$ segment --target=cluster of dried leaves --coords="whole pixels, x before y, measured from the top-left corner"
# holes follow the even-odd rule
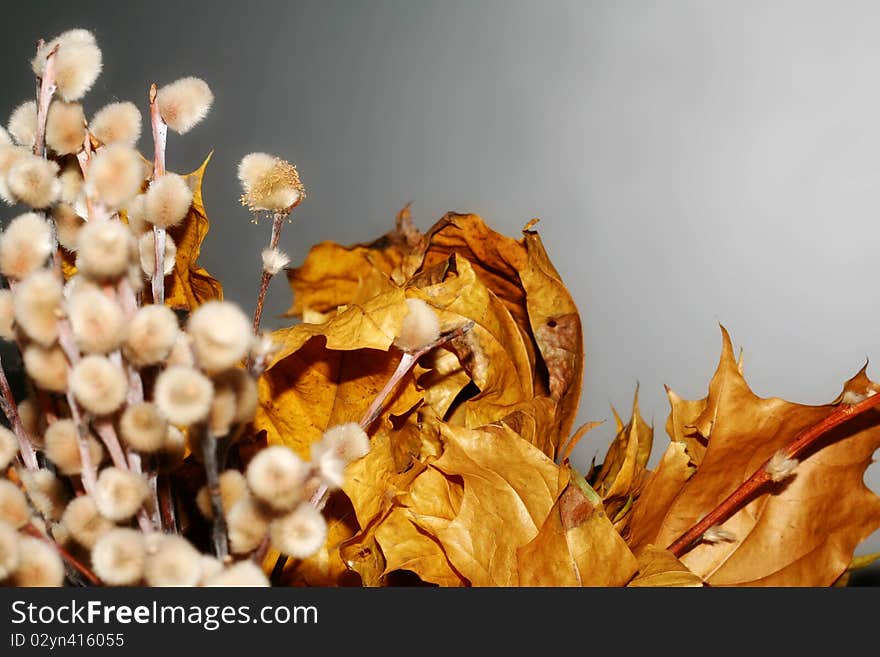
[[[372,452],[348,467],[345,489],[329,499],[329,539],[317,556],[287,564],[281,580],[293,585],[383,585],[425,583],[447,586],[572,586],[831,585],[845,575],[857,544],[880,525],[880,500],[863,484],[863,474],[880,442],[880,419],[873,410],[829,434],[798,467],[794,477],[766,488],[723,525],[736,539],[698,544],[679,560],[666,547],[721,502],[776,451],[845,402],[843,395],[826,406],[811,407],[754,395],[746,383],[726,331],[720,362],[705,398],[687,402],[670,390],[669,445],[655,471],[647,469],[654,433],[639,414],[637,396],[629,423],[617,419],[617,433],[602,463],[582,476],[567,461],[573,447],[592,424],[573,432],[583,369],[582,325],[575,304],[530,224],[519,241],[499,235],[475,215],[449,214],[424,234],[414,228],[407,209],[399,215],[396,229],[372,243],[346,247],[327,241],[314,247],[301,267],[287,271],[295,301],[288,314],[304,321],[274,334],[281,347],[259,382],[261,401],[253,430],[271,444],[286,444],[304,455],[328,426],[358,420],[394,371],[402,355],[392,344],[406,313],[408,296],[423,299],[438,313],[444,333],[474,323],[470,330],[425,356],[400,385],[370,428]],[[198,300],[220,292],[193,264],[203,232],[198,228],[189,251],[178,239],[178,271],[171,289]],[[844,388],[860,395],[875,388],[861,371]],[[278,555],[270,552],[264,565],[271,570]]]

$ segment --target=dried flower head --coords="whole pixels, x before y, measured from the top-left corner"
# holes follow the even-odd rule
[[[794,474],[796,469],[799,464],[798,460],[787,457],[784,450],[777,450],[767,464],[765,470],[770,475],[772,482],[779,482],[788,478]]]
[[[80,350],[85,353],[105,354],[115,350],[121,345],[125,332],[125,320],[122,309],[116,301],[109,298],[99,289],[84,286],[77,289],[67,301],[67,312],[75,341]]]
[[[65,574],[63,562],[55,550],[46,541],[28,536],[19,536],[19,564],[12,577],[13,584],[22,587],[59,587],[63,585]]]
[[[47,116],[45,137],[47,146],[59,155],[75,154],[82,149],[86,133],[86,121],[82,107],[79,103],[56,100],[50,106]]]
[[[246,472],[247,479],[251,492],[263,502],[278,511],[290,511],[302,500],[304,493],[303,488],[309,472],[308,466],[289,448],[278,445],[273,445],[259,451],[249,463]]]
[[[142,123],[141,113],[133,102],[116,102],[106,105],[93,116],[90,126],[92,134],[103,144],[121,143],[133,147],[140,138]]]
[[[116,143],[105,147],[98,152],[90,164],[86,179],[86,190],[89,195],[95,196],[111,209],[118,209],[140,192],[141,186],[144,179],[144,163],[136,150],[124,144]]]
[[[118,522],[131,518],[141,507],[148,493],[148,488],[145,480],[142,475],[115,467],[105,467],[99,474],[93,493],[94,501],[101,515],[111,520]]]
[[[46,347],[51,346],[58,337],[58,316],[63,295],[62,285],[52,272],[45,270],[37,270],[25,277],[16,288],[14,296],[15,321],[30,339]]]
[[[14,300],[11,290],[7,289],[0,289],[0,338],[7,340],[13,340],[15,336],[14,325]]]
[[[179,333],[177,318],[171,309],[163,305],[148,305],[141,307],[130,321],[124,347],[124,353],[129,362],[139,367],[156,364],[165,359],[171,350]]]
[[[44,440],[46,455],[55,465],[59,472],[66,475],[73,475],[82,473],[82,465],[77,427],[72,419],[61,419],[49,425],[44,436]],[[86,437],[91,462],[93,467],[98,467],[103,457],[103,448],[91,434]]]
[[[39,78],[43,76],[47,59],[50,53],[57,48],[54,57],[55,79],[59,95],[67,101],[76,101],[83,97],[94,84],[102,69],[102,54],[91,32],[84,29],[72,29],[43,44],[38,50],[32,62],[32,69]]]
[[[187,182],[182,176],[172,173],[166,173],[151,184],[145,195],[144,208],[146,219],[155,226],[162,228],[168,228],[178,225],[186,216],[192,203],[193,193]]]
[[[27,500],[24,494],[17,486],[7,479],[0,479],[0,520],[10,524],[16,528],[20,528],[30,521],[31,514]]]
[[[409,297],[406,301],[408,308],[408,312],[403,321],[399,334],[394,341],[395,346],[406,352],[415,352],[431,344],[439,338],[440,330],[439,319],[435,311],[423,300]]]
[[[91,552],[92,564],[96,574],[105,584],[112,586],[123,586],[136,584],[143,576],[146,557],[146,547],[143,534],[136,530],[128,528],[117,528],[109,531],[96,541]]]
[[[156,587],[181,586],[196,586],[201,578],[201,555],[187,540],[179,536],[165,534],[163,535],[152,535],[146,538],[147,550],[147,555],[144,568],[144,578],[147,585]]]
[[[230,551],[235,554],[242,554],[250,552],[258,548],[266,535],[271,517],[265,508],[249,495],[245,495],[232,506],[227,515],[227,527]]]
[[[213,385],[208,378],[193,368],[175,365],[165,369],[157,378],[154,390],[154,400],[161,413],[173,424],[183,426],[193,424],[206,419],[210,411],[213,392]]]
[[[8,133],[17,145],[30,149],[34,147],[36,139],[38,116],[36,101],[32,100],[21,103],[13,110],[9,118],[7,126]]]
[[[247,483],[243,474],[236,470],[227,470],[219,474],[220,494],[223,512],[226,516],[234,504],[247,494]],[[209,520],[213,519],[213,512],[210,495],[208,488],[204,485],[199,491],[196,498],[197,505],[201,513]]]
[[[114,523],[100,514],[94,500],[91,495],[82,495],[73,499],[67,506],[62,516],[61,522],[75,541],[87,549],[91,550],[99,538],[116,527]]]
[[[20,477],[27,496],[33,507],[41,517],[51,521],[59,521],[69,498],[64,483],[50,469],[42,468],[34,471],[24,469],[20,470]]]
[[[257,152],[246,155],[241,161],[238,168],[238,176],[244,192],[241,198],[241,203],[253,211],[288,212],[301,202],[305,192],[296,167],[291,163],[266,153]]]
[[[262,252],[263,271],[273,276],[279,272],[289,264],[290,260],[287,254],[275,248],[265,248]]]
[[[161,414],[156,406],[149,402],[142,402],[128,405],[120,419],[119,426],[121,437],[128,446],[140,452],[150,453],[160,450],[164,444],[168,429],[168,422]]]
[[[43,266],[51,252],[51,229],[48,223],[40,216],[32,212],[28,212],[13,219],[0,236],[0,273],[9,278],[19,280]]]
[[[35,208],[46,208],[56,201],[60,194],[61,186],[57,176],[60,167],[54,162],[32,154],[19,156],[12,164],[6,176],[6,186],[12,198]]]
[[[76,399],[87,411],[96,415],[106,415],[114,412],[120,408],[126,399],[128,388],[128,383],[125,373],[120,365],[103,356],[94,354],[86,356],[72,367],[69,377],[70,388]]]
[[[304,559],[314,554],[323,546],[327,536],[327,526],[323,515],[312,504],[302,503],[293,511],[272,521],[270,528],[270,540],[272,545],[282,553],[297,558]]]
[[[36,344],[29,344],[23,351],[23,360],[27,374],[39,388],[53,392],[65,392],[67,387],[69,372],[69,365],[63,350],[57,345],[46,349]]]
[[[205,581],[205,586],[212,587],[266,587],[270,586],[270,582],[261,568],[251,560],[244,560],[236,563],[210,578]]]
[[[5,427],[0,427],[0,471],[5,471],[16,456],[18,452],[18,442],[14,433]]]
[[[206,117],[213,102],[213,94],[209,86],[204,80],[194,77],[184,77],[158,89],[157,100],[161,116],[170,129],[180,134],[185,134]]]
[[[249,320],[239,307],[231,302],[219,301],[209,301],[195,310],[188,320],[187,331],[193,342],[193,349],[199,365],[207,371],[216,372],[234,367],[246,356],[252,340],[252,331]]]
[[[124,224],[118,221],[103,221],[99,222],[88,222],[79,232],[77,240],[77,252],[76,265],[79,272],[88,277],[98,280],[107,280],[121,277],[126,274],[134,255],[134,238]]]
[[[18,567],[20,560],[20,552],[19,537],[15,528],[8,523],[0,520],[0,581],[6,580]]]
[[[152,277],[155,270],[155,233],[151,230],[142,234],[138,240],[138,245],[140,265],[141,269],[148,277]],[[173,271],[175,266],[177,249],[174,241],[170,235],[166,235],[163,266],[163,273],[165,276],[170,275]]]

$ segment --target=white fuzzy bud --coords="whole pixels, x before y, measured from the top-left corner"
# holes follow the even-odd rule
[[[96,415],[106,415],[114,412],[122,406],[126,399],[128,388],[127,378],[121,366],[104,356],[98,355],[88,355],[78,362],[72,369],[69,376],[70,387],[76,399],[87,411]]]
[[[93,567],[97,576],[106,584],[112,586],[124,586],[136,584],[143,576],[146,557],[146,546],[143,534],[138,531],[128,528],[117,528],[109,531],[96,541],[91,553]]]
[[[48,112],[45,136],[46,144],[49,148],[59,155],[65,155],[77,153],[83,148],[86,131],[86,122],[82,107],[79,103],[56,100],[51,104]]]
[[[291,163],[266,153],[257,152],[246,155],[241,161],[238,168],[238,175],[243,190],[242,203],[254,211],[264,211],[284,212],[288,211],[298,204],[304,196],[304,189],[297,170]]]
[[[0,236],[0,273],[9,278],[19,280],[43,266],[51,252],[51,229],[48,223],[41,217],[35,213],[29,212],[14,218]]]
[[[439,320],[435,311],[423,300],[409,297],[406,301],[408,308],[408,312],[403,321],[399,335],[395,338],[394,343],[401,350],[412,353],[420,350],[434,342],[439,338],[440,330]]]
[[[100,222],[89,222],[79,230],[77,241],[77,252],[76,265],[79,272],[88,277],[98,280],[106,280],[118,278],[126,275],[134,254],[134,239],[127,227],[119,221],[104,221]]]
[[[274,248],[266,248],[262,252],[263,271],[273,276],[277,274],[289,264],[290,258],[283,252]]]
[[[144,163],[137,151],[127,145],[116,143],[105,147],[96,154],[89,167],[86,180],[86,190],[89,195],[96,196],[111,209],[120,208],[139,193],[144,179]]]
[[[142,270],[148,277],[152,277],[155,270],[155,233],[151,230],[142,234],[138,240],[138,246],[140,265]],[[169,275],[173,272],[176,261],[176,246],[171,236],[166,234],[165,237],[165,245],[163,265],[163,272],[165,276]]]
[[[58,316],[63,295],[62,286],[58,279],[49,270],[37,270],[25,277],[17,286],[14,296],[15,321],[32,340],[45,347],[51,346],[58,337]]]
[[[136,105],[130,102],[114,102],[105,106],[94,115],[90,124],[91,132],[98,140],[104,144],[120,143],[130,146],[135,146],[140,137],[142,125],[142,119],[141,114]]]
[[[100,472],[93,493],[94,501],[101,515],[116,522],[124,521],[132,517],[141,507],[148,493],[148,488],[145,480],[142,475],[115,467],[107,467]]]
[[[270,539],[272,546],[284,554],[297,558],[303,559],[313,555],[323,546],[327,536],[327,526],[323,515],[312,504],[302,503],[293,511],[272,521],[270,528]]]
[[[144,211],[146,220],[155,226],[162,228],[169,228],[180,224],[186,216],[192,203],[193,193],[183,176],[171,173],[167,173],[154,181],[144,195]]]
[[[31,100],[22,103],[14,109],[9,118],[7,126],[9,136],[11,136],[15,143],[28,149],[33,149],[36,140],[37,124],[38,117],[37,114],[37,105],[35,101]]]
[[[248,464],[246,475],[250,491],[264,503],[278,511],[290,511],[303,499],[305,483],[309,473],[309,467],[291,449],[276,444],[260,450]]]
[[[777,450],[768,462],[765,469],[770,476],[773,482],[779,482],[788,478],[794,474],[799,462],[797,459],[788,458],[783,450]]]
[[[184,77],[158,89],[157,100],[162,118],[170,129],[180,134],[184,134],[189,131],[205,118],[210,110],[213,100],[213,94],[210,88],[204,80],[194,77]]]
[[[21,155],[9,168],[6,178],[6,186],[12,198],[38,209],[46,208],[52,204],[58,199],[61,189],[60,183],[56,176],[60,167],[54,162],[35,155]]]
[[[41,46],[32,62],[33,71],[39,77],[43,77],[47,59],[50,53],[57,48],[54,58],[55,80],[59,95],[67,101],[76,101],[83,97],[94,84],[102,69],[102,54],[91,33],[83,29],[74,29],[65,32]]]
[[[184,366],[171,366],[163,371],[157,378],[154,390],[154,400],[161,413],[173,424],[181,426],[191,425],[206,419],[210,412],[213,393],[213,386],[210,380],[195,369]]]
[[[188,320],[187,331],[193,342],[193,348],[199,365],[209,372],[218,372],[235,366],[247,355],[253,336],[250,321],[238,306],[230,302],[218,301],[209,301],[195,310]]]
[[[19,564],[12,578],[12,584],[21,587],[59,587],[63,585],[65,574],[63,562],[54,548],[49,545],[46,541],[28,536],[20,536],[19,541]]]
[[[131,363],[139,367],[156,364],[167,358],[179,334],[177,318],[171,309],[163,305],[149,305],[140,308],[130,321],[124,347],[125,356]]]
[[[77,345],[83,353],[106,354],[117,349],[121,345],[125,331],[125,319],[121,306],[114,300],[109,298],[99,289],[86,287],[77,290],[68,300],[67,309],[73,335]]]

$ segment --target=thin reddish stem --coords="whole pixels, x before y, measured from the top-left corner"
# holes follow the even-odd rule
[[[95,573],[86,566],[59,544],[42,533],[33,525],[29,523],[22,528],[23,532],[33,537],[41,540],[53,547],[62,559],[75,569],[93,585],[101,587],[102,583]]]
[[[769,458],[744,482],[713,510],[667,547],[676,557],[680,557],[694,547],[709,528],[722,523],[731,517],[751,500],[756,493],[772,479],[767,470]],[[801,432],[782,449],[785,458],[799,459],[826,433],[847,421],[880,405],[880,394],[875,394],[855,404],[842,404],[819,422]]]
[[[11,388],[0,360],[0,407],[7,418],[18,440],[22,461],[27,469],[33,471],[38,469],[35,450],[21,419]]]
[[[58,47],[56,46],[47,56],[39,88],[37,103],[37,125],[35,141],[33,149],[34,154],[45,157],[45,136],[48,110],[57,87],[55,79],[55,70],[54,61]]]
[[[273,274],[264,268],[261,277],[256,307],[253,320],[253,330],[255,335],[259,333],[265,298]],[[274,214],[273,223],[269,247],[271,249],[277,248],[284,220],[289,215],[279,212]]]

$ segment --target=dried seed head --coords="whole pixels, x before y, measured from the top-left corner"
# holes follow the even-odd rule
[[[171,173],[167,173],[153,182],[145,194],[144,204],[145,218],[153,225],[162,228],[168,228],[178,225],[186,216],[192,203],[193,193],[183,176]]]
[[[109,531],[96,541],[91,552],[92,564],[96,575],[106,584],[112,586],[123,586],[136,584],[143,576],[146,557],[146,548],[143,534],[133,529],[127,528],[117,528]]]
[[[431,344],[439,338],[440,330],[439,320],[435,311],[423,300],[414,298],[407,298],[408,312],[403,321],[399,335],[394,341],[395,346],[406,352],[415,352]]]
[[[91,32],[83,29],[71,29],[52,39],[39,48],[32,62],[32,69],[39,78],[43,76],[48,55],[57,47],[54,57],[55,79],[59,95],[66,100],[73,101],[81,99],[94,84],[102,69],[102,54]]]
[[[162,118],[170,129],[180,134],[184,134],[190,130],[207,116],[213,102],[213,93],[205,81],[195,77],[184,77],[158,89],[157,100]]]
[[[210,578],[205,581],[205,586],[212,587],[266,587],[270,586],[270,582],[261,568],[251,560],[244,560],[236,563]]]
[[[49,425],[44,436],[44,440],[46,455],[55,465],[60,473],[66,475],[73,475],[82,473],[82,466],[77,427],[72,419],[61,419]],[[93,436],[89,435],[87,441],[92,466],[96,468],[103,459],[103,449]]]
[[[238,176],[244,192],[241,198],[241,203],[253,211],[288,212],[304,198],[304,189],[295,166],[286,161],[266,153],[257,152],[246,155],[241,161],[238,168]]]
[[[86,124],[85,117],[82,107],[79,103],[55,100],[50,106],[47,116],[47,120],[45,137],[47,146],[59,155],[65,155],[77,153],[82,149],[86,133]]]
[[[275,248],[267,248],[262,251],[263,272],[264,271],[272,276],[274,276],[290,263],[290,258],[283,252]]]
[[[35,146],[38,116],[36,101],[31,100],[22,103],[14,109],[9,118],[7,126],[9,136],[11,136],[15,143],[27,149],[31,149]]]
[[[246,495],[233,504],[227,515],[227,523],[230,551],[235,554],[242,554],[251,552],[259,547],[268,530],[269,522],[271,518],[266,509],[261,506],[250,496]]]
[[[86,222],[76,211],[72,206],[66,203],[58,203],[52,209],[52,217],[55,223],[56,229],[56,237],[60,246],[68,251],[72,252],[76,251],[79,232]]]
[[[28,536],[20,536],[19,541],[19,564],[12,578],[13,585],[23,587],[59,587],[63,585],[65,575],[64,566],[57,552],[46,541]]]
[[[0,520],[10,524],[16,528],[20,528],[29,522],[31,515],[27,500],[24,494],[17,486],[7,479],[0,479]]]
[[[323,546],[327,536],[327,529],[326,522],[322,514],[312,504],[302,503],[293,511],[272,521],[270,528],[270,540],[272,545],[282,553],[297,558],[304,559],[316,553]]]
[[[128,383],[125,373],[120,365],[101,355],[88,355],[79,361],[72,369],[69,376],[70,387],[76,399],[87,411],[96,415],[106,415],[114,412],[120,408],[126,399],[128,388]]]
[[[179,536],[166,534],[147,538],[147,554],[144,570],[144,578],[148,586],[161,587],[176,586],[196,586],[201,578],[201,555],[187,540]]]
[[[171,309],[163,305],[148,305],[141,307],[130,321],[124,347],[124,353],[129,362],[139,367],[156,364],[165,359],[170,352],[179,333],[177,318]]]
[[[19,537],[16,529],[4,521],[0,520],[0,581],[6,580],[17,568],[20,561],[20,552]]]
[[[722,542],[732,542],[737,540],[735,534],[716,525],[706,530],[702,536],[702,541],[711,544]]]
[[[206,419],[210,411],[213,392],[213,385],[208,378],[193,368],[182,366],[171,366],[163,371],[157,378],[154,390],[155,402],[160,411],[171,423],[181,426],[191,425]]]
[[[136,105],[130,102],[115,102],[106,105],[93,116],[90,126],[92,134],[103,144],[120,143],[134,147],[140,138],[142,121],[141,114]]]
[[[309,468],[291,449],[278,445],[261,449],[248,465],[246,475],[251,492],[263,502],[278,511],[290,511],[302,500],[304,493],[303,488],[309,473]]]
[[[89,195],[96,196],[111,209],[116,209],[121,207],[139,193],[144,179],[144,164],[138,152],[129,146],[117,143],[107,146],[99,151],[90,164],[86,180],[86,190]]]
[[[20,475],[26,494],[35,510],[44,518],[51,521],[59,521],[68,500],[68,495],[65,487],[61,480],[51,470],[43,468],[35,471],[21,469]]]
[[[23,360],[27,374],[39,388],[53,392],[66,392],[69,373],[69,365],[66,357],[62,349],[56,346],[47,349],[35,344],[29,344],[23,352]]]
[[[78,237],[76,265],[79,272],[88,277],[98,280],[116,279],[125,275],[134,256],[134,239],[127,227],[119,221],[104,221],[100,222],[89,222],[80,229]]]
[[[228,413],[224,414],[218,411],[218,414],[228,415],[230,423],[236,423],[247,422],[253,419],[258,403],[258,392],[255,380],[244,369],[235,368],[225,371],[214,377],[215,395],[222,396],[231,403]]]
[[[5,427],[0,427],[0,471],[5,471],[16,456],[18,452],[18,441],[14,433]]]
[[[131,518],[141,507],[148,493],[148,489],[145,479],[140,474],[114,467],[106,467],[99,474],[93,493],[94,501],[101,515],[116,522],[120,522]]]
[[[767,464],[765,469],[770,476],[773,482],[779,482],[784,480],[793,475],[799,463],[797,459],[788,458],[783,450],[778,450],[771,458]]]
[[[316,450],[319,454],[330,453],[340,459],[346,464],[363,457],[370,451],[370,439],[358,423],[351,422],[335,426],[328,429],[316,445]]]
[[[40,216],[32,212],[28,212],[13,219],[0,236],[0,273],[9,278],[19,280],[43,266],[51,252],[51,230],[49,224]]]
[[[14,310],[16,323],[27,335],[32,340],[46,347],[52,345],[58,337],[58,316],[63,295],[61,282],[49,270],[37,270],[25,277],[17,286],[14,295]]]
[[[109,298],[101,291],[95,288],[83,287],[75,291],[67,301],[68,316],[75,341],[80,350],[85,353],[105,354],[115,350],[121,345],[125,332],[125,319],[121,306],[114,300]]]
[[[115,528],[114,523],[100,514],[94,500],[91,495],[83,495],[73,499],[67,506],[62,516],[61,522],[75,541],[90,551],[100,537]]]
[[[234,504],[247,494],[247,483],[243,474],[236,470],[226,470],[219,475],[220,494],[224,516],[228,514]],[[208,487],[204,485],[197,494],[196,501],[198,508],[205,518],[212,520],[214,516]]]
[[[60,194],[61,186],[56,176],[60,167],[54,162],[32,154],[19,156],[11,165],[6,176],[6,186],[12,198],[38,209],[46,208],[56,201]]]
[[[128,446],[140,452],[150,453],[160,450],[164,444],[168,429],[168,422],[160,413],[157,407],[149,402],[141,402],[127,406],[121,417],[119,425],[121,437]]]
[[[12,340],[15,338],[14,325],[14,300],[11,290],[3,288],[0,292],[0,338],[7,340]]]
[[[193,348],[199,365],[207,371],[216,372],[234,367],[245,357],[251,344],[252,332],[249,320],[239,307],[231,302],[217,301],[209,301],[195,310],[188,320],[187,331],[193,341]]]
[[[142,270],[148,277],[152,277],[155,270],[155,233],[151,230],[142,234],[138,240],[138,245],[140,264]],[[174,269],[176,261],[176,246],[171,236],[166,234],[163,267],[163,272],[165,276],[170,275]]]

